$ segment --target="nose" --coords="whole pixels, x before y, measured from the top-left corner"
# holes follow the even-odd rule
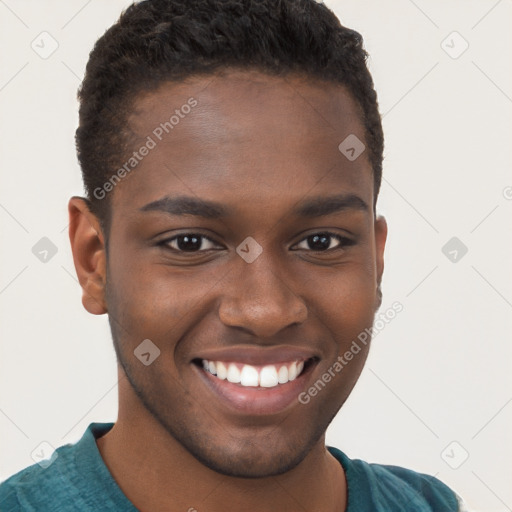
[[[224,291],[220,305],[219,312],[220,319],[226,326],[237,327],[250,332],[255,336],[262,337],[271,337],[286,327],[303,323],[307,317],[307,308],[303,299],[294,292],[292,279],[289,272],[280,271],[277,267],[264,252],[254,262],[250,263],[243,261],[238,262],[239,267],[228,275],[229,283],[224,283]]]

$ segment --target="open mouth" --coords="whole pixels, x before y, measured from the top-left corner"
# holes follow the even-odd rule
[[[253,365],[241,362],[223,361],[215,361],[203,359],[195,359],[193,363],[207,373],[222,381],[223,380],[242,387],[263,388],[272,388],[279,387],[293,381],[307,372],[312,365],[318,360],[315,356],[305,360],[301,359],[273,364],[259,365]]]
[[[320,360],[320,355],[313,352],[309,348],[280,345],[269,348],[242,346],[234,346],[217,350],[211,349],[195,356],[191,361],[194,372],[201,383],[197,389],[200,394],[205,390],[204,401],[205,406],[212,408],[215,414],[226,413],[230,416],[235,415],[238,421],[254,422],[258,416],[265,422],[272,416],[285,413],[300,404],[298,397],[308,385]],[[241,420],[241,415],[246,417]]]

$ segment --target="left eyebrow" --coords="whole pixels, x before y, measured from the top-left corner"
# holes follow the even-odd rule
[[[368,204],[358,196],[354,194],[340,194],[333,196],[319,196],[311,198],[301,203],[294,209],[294,213],[298,216],[314,218],[330,214],[349,209],[363,211],[368,213],[369,209]]]

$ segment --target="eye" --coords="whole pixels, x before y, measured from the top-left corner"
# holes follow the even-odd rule
[[[158,245],[163,246],[176,252],[202,252],[219,248],[219,245],[209,238],[199,233],[183,233],[161,241]],[[318,252],[334,251],[354,244],[354,241],[339,234],[326,231],[312,234],[303,239],[296,247],[300,249],[312,250]]]
[[[328,232],[321,232],[312,234],[308,236],[296,246],[300,249],[312,250],[316,252],[322,252],[340,249],[355,244],[354,240],[348,238],[338,234],[326,231]],[[333,246],[333,238],[337,243],[338,245]],[[300,247],[301,244],[305,244],[306,246]]]
[[[217,244],[207,237],[198,233],[185,233],[166,239],[159,243],[159,245],[166,247],[178,252],[198,252],[210,250],[218,247]]]

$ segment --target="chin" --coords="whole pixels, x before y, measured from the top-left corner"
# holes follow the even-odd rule
[[[270,477],[279,475],[288,472],[300,464],[310,450],[310,446],[288,447],[280,451],[268,446],[259,448],[248,443],[240,446],[239,450],[231,450],[224,451],[220,448],[216,450],[211,448],[204,450],[196,444],[191,448],[184,446],[196,459],[211,470],[223,475],[231,477],[253,479]]]

